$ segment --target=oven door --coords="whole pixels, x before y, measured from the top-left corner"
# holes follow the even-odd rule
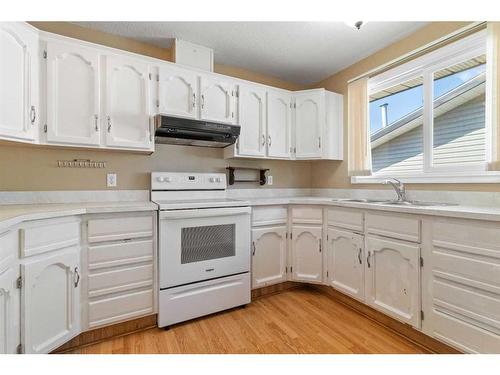
[[[164,211],[160,211],[159,218],[160,227],[159,246],[159,265],[160,289],[246,272],[250,271],[250,207],[229,207],[225,208],[195,209]]]

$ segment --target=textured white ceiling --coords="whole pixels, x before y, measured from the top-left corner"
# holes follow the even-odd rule
[[[369,22],[358,31],[341,22],[75,22],[79,25],[163,47],[170,47],[174,38],[180,39],[213,48],[215,52],[215,62],[240,67],[300,84],[309,84],[317,82],[366,57],[378,50],[410,34],[427,23],[423,22]]]

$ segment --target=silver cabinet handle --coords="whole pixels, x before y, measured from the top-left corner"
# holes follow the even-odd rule
[[[268,135],[268,144],[270,148],[272,144],[272,139],[270,135]]]
[[[94,115],[95,127],[95,131],[97,132],[99,131],[98,120],[98,115],[96,114]]]
[[[322,250],[322,242],[320,238],[319,243],[319,251],[321,254]]]
[[[204,96],[202,93],[201,98],[201,107],[203,110],[204,106]]]
[[[74,283],[74,287],[77,288],[79,284],[80,280],[80,275],[78,271],[79,271],[78,267],[75,267],[74,272],[76,277],[76,281]]]
[[[36,111],[35,106],[31,106],[30,112],[30,116],[31,124],[34,125],[36,118]]]
[[[370,261],[371,253],[372,252],[368,251],[367,260],[367,265],[369,269],[371,266]]]
[[[262,146],[266,145],[265,144],[265,136],[266,135],[262,134]]]
[[[108,133],[110,133],[112,124],[111,121],[111,117],[109,116],[107,116],[107,123],[108,125],[107,129]]]
[[[196,104],[196,95],[197,94],[193,93],[192,104],[192,108],[195,108]]]
[[[358,258],[359,264],[362,264],[362,256],[361,258],[362,254],[362,249],[360,246],[358,253]]]
[[[252,244],[253,247],[252,256],[255,256],[256,248],[255,241],[253,241]]]
[[[318,137],[318,148],[321,148],[321,137]]]

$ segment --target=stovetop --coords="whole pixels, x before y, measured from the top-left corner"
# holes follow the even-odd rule
[[[169,210],[192,209],[218,208],[233,207],[240,207],[249,206],[251,202],[240,200],[231,199],[225,198],[209,198],[205,199],[202,198],[198,199],[175,199],[159,200],[153,201],[158,204],[160,210]]]

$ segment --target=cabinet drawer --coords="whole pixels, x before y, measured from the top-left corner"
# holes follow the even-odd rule
[[[20,229],[20,241],[21,257],[26,257],[68,247],[80,245],[80,219],[76,218],[58,219],[43,220],[27,223],[24,227]]]
[[[19,234],[17,230],[0,233],[0,274],[8,268],[17,259],[19,251]]]
[[[292,219],[293,223],[317,224],[322,224],[323,218],[322,212],[322,208],[318,207],[301,206],[292,207]]]
[[[363,211],[355,209],[337,207],[335,208],[331,208],[327,210],[327,222],[329,226],[333,226],[360,232],[364,231],[363,224]]]
[[[88,280],[89,297],[95,297],[107,294],[120,292],[124,291],[153,285],[153,268],[152,264],[147,264],[148,265],[135,266],[108,271],[90,274]]]
[[[257,207],[252,209],[252,225],[256,226],[282,224],[287,224],[287,207],[283,206],[264,206],[262,207]]]
[[[388,213],[375,213],[367,212],[365,218],[365,224],[368,232],[374,234],[414,242],[420,242],[420,219],[407,215],[403,215],[390,212]]]
[[[88,264],[89,270],[98,269],[129,264],[141,262],[153,261],[153,240],[139,240],[137,241],[129,241],[117,243],[88,246]]]
[[[91,243],[127,239],[150,237],[153,235],[153,216],[137,216],[135,217],[119,217],[100,219],[92,219],[88,220],[88,242]]]
[[[94,328],[99,326],[106,325],[116,322],[131,319],[140,316],[153,313],[153,288],[145,290],[96,300],[89,303],[89,328]]]

